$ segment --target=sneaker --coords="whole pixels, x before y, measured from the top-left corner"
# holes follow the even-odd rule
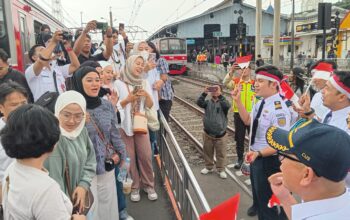
[[[131,201],[136,202],[140,201],[140,196],[139,189],[132,189],[131,196]]]
[[[225,179],[227,178],[227,175],[225,171],[223,171],[219,172],[219,174],[220,178]]]
[[[154,150],[153,151],[154,157],[157,157],[159,154],[158,148],[156,143],[155,145],[154,143]]]
[[[241,159],[238,159],[234,166],[235,169],[240,169],[242,165],[243,161],[243,159],[239,158]]]
[[[148,195],[148,199],[152,201],[157,200],[158,197],[156,192],[155,192],[154,188],[148,187],[149,188],[145,188],[144,190]]]
[[[201,174],[204,174],[205,175],[209,173],[213,172],[213,169],[209,169],[205,168],[201,170]]]

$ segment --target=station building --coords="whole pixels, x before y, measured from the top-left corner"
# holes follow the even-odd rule
[[[150,40],[162,37],[174,36],[187,39],[187,50],[189,55],[193,50],[200,51],[207,50],[213,56],[210,56],[212,61],[215,54],[221,54],[225,51],[234,56],[238,54],[241,43],[243,54],[255,54],[255,39],[256,9],[255,7],[245,3],[239,4],[235,3],[231,0],[225,0],[217,5],[198,15],[163,27],[157,31],[149,38]],[[272,5],[270,7],[262,12],[262,38],[272,36],[273,30],[273,22],[274,18]],[[285,15],[281,15],[281,36],[288,35],[288,17]],[[241,15],[243,18],[243,37],[239,39],[238,20]],[[267,58],[272,55],[272,47],[266,45],[262,56]]]

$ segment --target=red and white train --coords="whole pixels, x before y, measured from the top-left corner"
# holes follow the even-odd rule
[[[14,68],[23,72],[26,64],[28,64],[29,60],[27,56],[30,47],[34,45],[38,34],[40,33],[41,24],[47,24],[53,31],[57,29],[66,29],[65,26],[32,0],[0,0],[0,48],[2,48],[10,55],[10,63]]]
[[[152,41],[156,46],[162,58],[166,59],[169,64],[169,70],[171,75],[179,75],[184,74],[187,70],[187,53],[186,40],[181,38],[171,37],[167,37],[163,38],[159,38]]]

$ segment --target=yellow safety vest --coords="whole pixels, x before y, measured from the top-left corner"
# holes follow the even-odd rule
[[[251,80],[247,82],[241,81],[243,82],[238,82],[241,80],[238,78],[234,78],[236,79],[233,79],[235,87],[240,83],[242,85],[241,92],[241,101],[247,111],[247,112],[251,112],[254,104],[255,102],[255,97],[254,80]],[[238,112],[238,110],[233,101],[232,106],[232,108],[234,112]]]

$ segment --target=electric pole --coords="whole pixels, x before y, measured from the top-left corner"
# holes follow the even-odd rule
[[[295,18],[295,0],[292,0],[292,6],[291,23],[291,55],[290,60],[291,58],[290,63],[290,70],[292,70],[294,65],[295,42],[295,26],[294,28],[295,24],[294,22]]]
[[[280,62],[280,56],[279,58],[280,52],[280,17],[281,5],[281,1],[279,0],[274,0],[274,19],[273,38],[273,65],[278,66],[279,66]]]
[[[113,27],[113,20],[112,11],[112,7],[110,7],[110,26]]]
[[[258,54],[261,54],[261,32],[262,22],[261,24],[262,18],[262,1],[260,0],[256,0],[256,28],[255,45],[255,60],[259,59],[257,58]]]

